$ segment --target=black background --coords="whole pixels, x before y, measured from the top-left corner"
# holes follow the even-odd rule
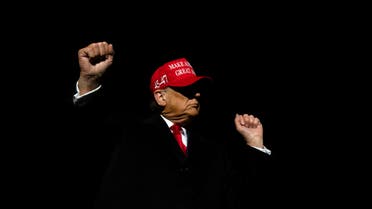
[[[136,8],[108,3],[104,5],[48,5],[46,10],[35,9],[24,12],[18,8],[12,13],[14,18],[19,15],[23,17],[6,23],[3,31],[7,69],[3,76],[3,94],[5,133],[5,149],[9,192],[13,204],[23,203],[20,198],[31,205],[52,207],[77,205],[82,207],[90,198],[101,170],[97,165],[96,172],[91,173],[91,159],[85,159],[84,151],[90,146],[73,136],[80,131],[70,109],[75,83],[78,78],[77,51],[91,42],[106,41],[113,43],[116,53],[114,67],[107,73],[107,87],[113,93],[123,97],[117,100],[116,107],[124,107],[139,114],[147,113],[148,81],[154,69],[169,59],[187,57],[198,74],[209,74],[216,82],[214,102],[209,108],[212,130],[231,125],[234,112],[254,113],[264,122],[266,145],[271,149],[277,163],[275,176],[277,184],[273,185],[274,197],[282,197],[271,201],[291,206],[293,198],[316,204],[320,201],[343,202],[329,197],[330,192],[336,193],[339,197],[345,195],[344,188],[348,186],[356,187],[354,181],[349,181],[353,173],[359,170],[359,162],[365,159],[365,152],[355,152],[355,148],[366,142],[359,137],[361,127],[355,128],[356,118],[367,114],[364,110],[364,92],[368,84],[351,49],[359,40],[350,40],[346,27],[359,31],[359,27],[349,23],[349,15],[341,16],[329,7],[313,7],[306,5],[278,5],[261,5],[211,4],[204,6],[195,4],[153,5],[147,3]],[[357,162],[350,159],[358,155]],[[315,188],[316,194],[308,193]]]

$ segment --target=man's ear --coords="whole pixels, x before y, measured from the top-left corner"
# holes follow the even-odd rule
[[[155,90],[153,93],[156,103],[160,106],[165,106],[166,104],[166,94],[164,90]]]

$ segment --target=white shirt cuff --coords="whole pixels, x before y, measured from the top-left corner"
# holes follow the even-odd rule
[[[76,91],[77,93],[73,95],[74,102],[81,98],[82,97],[83,97],[97,91],[101,88],[101,85],[100,85],[96,88],[82,95],[80,95],[80,91],[78,87],[78,82],[76,82]]]
[[[259,147],[254,147],[253,145],[253,148],[255,148],[269,155],[271,155],[271,150],[268,149],[264,146],[263,148]]]

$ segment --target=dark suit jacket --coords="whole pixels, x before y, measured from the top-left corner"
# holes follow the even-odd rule
[[[243,144],[237,148],[228,146],[215,139],[210,139],[201,135],[197,129],[191,126],[187,128],[188,132],[188,157],[185,157],[165,122],[159,115],[153,115],[142,121],[135,120],[128,123],[122,123],[120,128],[119,140],[114,149],[107,171],[104,176],[99,192],[95,201],[95,208],[104,209],[118,208],[175,209],[200,209],[211,208],[215,209],[246,208],[245,203],[261,200],[256,199],[252,200],[254,194],[260,193],[259,188],[264,185],[260,179],[268,165],[269,155]],[[87,101],[80,101],[77,105],[82,113],[89,106]]]

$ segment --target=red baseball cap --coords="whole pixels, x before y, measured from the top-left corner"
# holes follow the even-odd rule
[[[153,92],[158,89],[163,89],[167,87],[185,87],[193,84],[198,81],[202,79],[207,79],[212,80],[212,78],[208,76],[197,76],[193,68],[189,62],[184,58],[178,58],[180,59],[173,60],[166,63],[159,67],[153,74],[151,78],[150,89]]]

